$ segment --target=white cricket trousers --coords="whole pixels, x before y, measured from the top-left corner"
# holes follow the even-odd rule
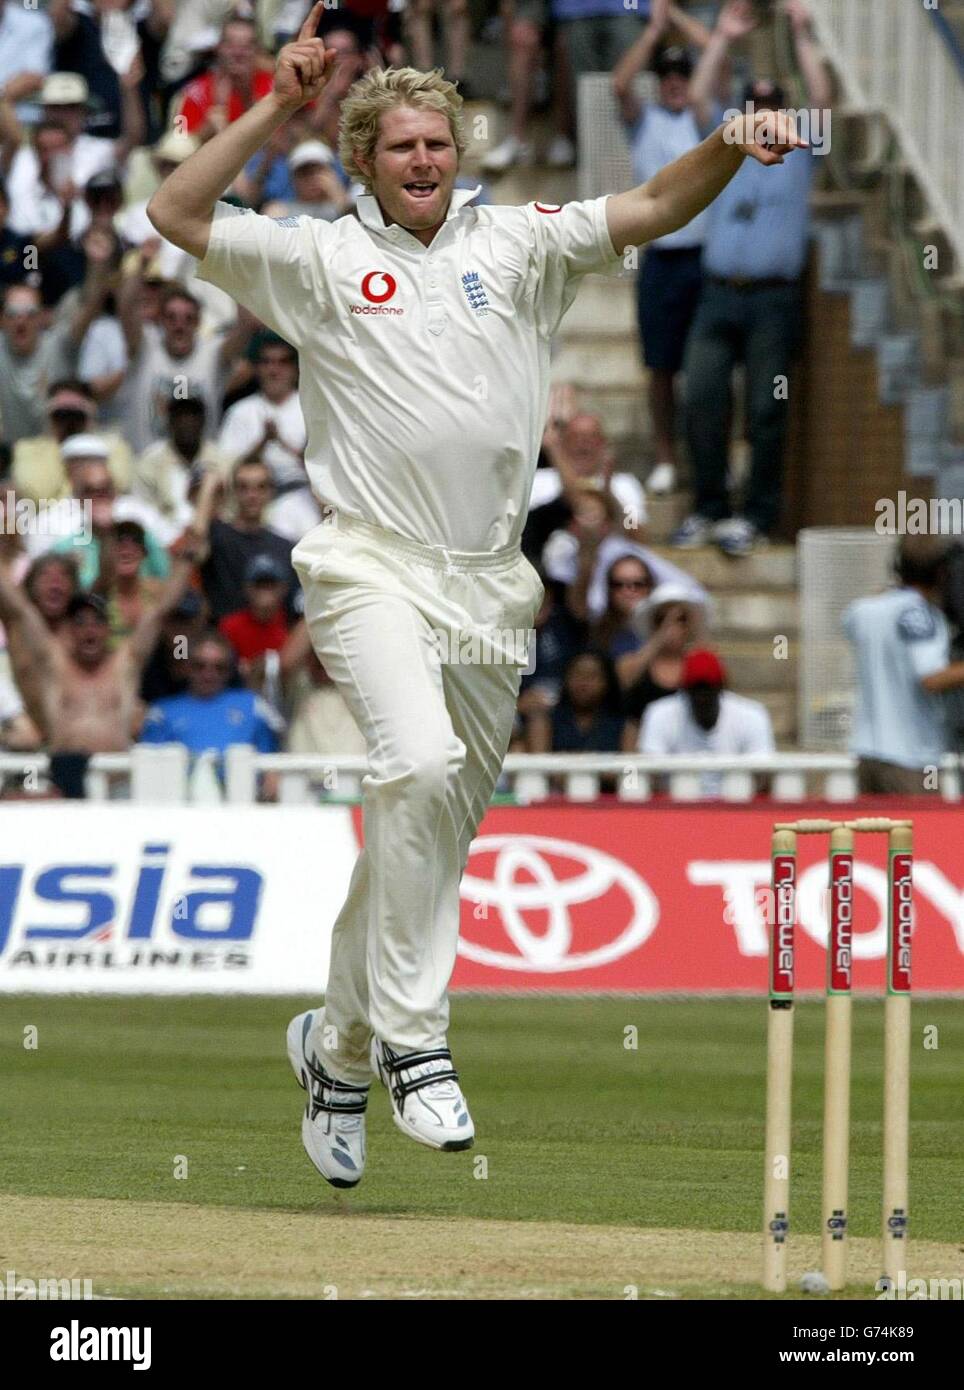
[[[517,547],[490,553],[468,553],[430,548],[339,512],[308,533],[291,555],[305,592],[305,613],[314,649],[351,710],[366,741],[370,769],[362,781],[364,845],[354,868],[347,898],[334,925],[324,1013],[310,1042],[335,1079],[362,1084],[371,1080],[369,1053],[373,1033],[400,1052],[444,1046],[448,1023],[447,987],[455,962],[460,914],[460,882],[474,835],[488,805],[510,742],[524,654],[514,634],[531,630],[544,590],[536,572]]]

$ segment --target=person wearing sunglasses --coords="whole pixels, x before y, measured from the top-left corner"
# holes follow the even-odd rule
[[[277,751],[283,723],[271,706],[251,690],[228,687],[234,671],[234,653],[228,639],[215,632],[208,632],[193,644],[189,659],[187,692],[158,700],[148,711],[141,735],[141,742],[152,744],[182,743],[194,756],[211,750],[221,753],[234,744],[248,744],[265,753]]]
[[[674,693],[680,688],[687,652],[697,641],[705,626],[705,607],[689,588],[670,583],[656,585],[647,598],[636,605],[631,620],[632,633],[618,641],[615,659],[617,675],[624,697],[624,707],[627,717],[638,724],[650,704],[663,697]]]
[[[50,534],[36,538],[38,544],[73,556],[79,567],[81,586],[93,588],[99,575],[101,541],[110,535],[116,522],[135,521],[144,532],[145,557],[141,572],[144,577],[166,578],[172,566],[165,546],[175,539],[177,532],[151,504],[138,497],[119,493],[108,466],[108,453],[105,441],[95,436],[78,434],[62,445],[61,453],[71,486],[71,497],[58,503],[58,516],[51,519]]]
[[[10,443],[42,432],[46,423],[45,410],[48,385],[59,379],[76,375],[81,344],[90,325],[100,312],[107,291],[108,279],[105,264],[92,262],[81,293],[73,310],[51,326],[47,326],[39,291],[26,283],[6,287],[0,312],[0,412],[5,440]]]
[[[632,616],[636,608],[652,593],[654,586],[653,576],[647,565],[637,555],[623,555],[611,564],[606,581],[607,605],[604,613],[591,627],[592,645],[606,652],[614,659],[637,648],[639,640],[632,624]]]

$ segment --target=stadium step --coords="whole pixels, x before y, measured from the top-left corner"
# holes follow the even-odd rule
[[[774,544],[739,559],[728,559],[712,546],[684,551],[658,546],[653,547],[656,552],[682,568],[715,595],[722,591],[742,592],[755,590],[769,592],[775,589],[795,592],[795,548],[790,545]]]
[[[647,518],[646,534],[649,543],[655,545],[665,544],[687,515],[689,507],[689,495],[683,491],[662,496],[647,496]]]
[[[614,338],[621,335],[623,351],[631,350],[639,361],[639,346],[636,309],[635,275],[628,274],[616,276],[592,275],[585,278],[571,307],[567,313],[560,330],[559,341],[564,343],[577,338],[607,336]]]
[[[762,590],[758,592],[733,592],[719,591],[714,594],[714,632],[721,640],[731,640],[746,635],[755,634],[796,636],[799,624],[799,606],[796,592]]]
[[[783,691],[796,688],[798,662],[798,650],[795,642],[781,642],[778,646],[775,640],[749,639],[726,639],[713,632],[713,643],[727,666],[731,688],[740,693],[757,699],[762,691]],[[785,634],[774,634],[774,638],[787,636]]]
[[[635,389],[642,394],[645,382],[635,342],[627,343],[625,338],[602,333],[592,338],[562,336],[557,340],[558,348],[552,364],[553,380],[577,382],[580,388],[589,387]]]
[[[576,381],[578,408],[599,416],[609,440],[615,447],[618,469],[632,472],[643,478],[648,471],[652,456],[650,441],[652,428],[648,410],[644,380],[642,384],[634,382],[627,386],[594,385]],[[552,379],[554,383],[571,383],[574,379],[566,374],[557,372],[553,362]]]

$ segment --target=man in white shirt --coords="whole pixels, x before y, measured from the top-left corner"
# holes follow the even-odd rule
[[[276,495],[267,514],[267,525],[295,543],[322,519],[310,488],[304,462],[307,434],[298,391],[298,357],[294,349],[277,334],[260,334],[254,347],[255,371],[260,390],[234,403],[225,413],[218,440],[219,450],[231,464],[241,460],[262,459],[271,469]]]
[[[197,298],[181,286],[172,286],[163,294],[158,324],[143,323],[137,299],[140,282],[140,273],[130,276],[121,289],[119,308],[130,364],[127,380],[117,398],[126,437],[135,451],[140,453],[166,436],[166,404],[175,395],[200,397],[204,403],[207,435],[211,435],[218,425],[227,372],[252,332],[252,317],[242,310],[230,332],[207,338],[200,335],[201,307]]]
[[[323,93],[335,54],[314,37],[325,4],[318,0],[296,41],[279,53],[273,91],[189,158],[154,195],[148,213],[159,232],[200,258],[199,275],[228,290],[299,351],[308,472],[326,518],[294,550],[314,647],[365,734],[371,768],[364,782],[365,846],[334,929],[325,1008],[299,1015],[288,1027],[289,1060],[309,1096],[301,1137],[316,1168],[334,1185],[355,1186],[365,1162],[364,1116],[372,1065],[389,1088],[395,1123],[406,1135],[436,1150],[466,1149],[475,1131],[446,1042],[449,982],[458,940],[461,876],[511,736],[526,642],[544,587],[519,547],[548,400],[551,338],[586,273],[620,267],[625,249],[684,224],[721,191],[748,155],[775,164],[799,143],[784,119],[772,150],[757,143],[756,121],[742,115],[641,189],[566,206],[472,207],[473,191],[454,188],[465,139],[459,94],[438,73],[373,68],[354,84],[342,105],[340,155],[347,172],[370,190],[357,201],[358,218],[274,220],[216,202],[245,164],[290,116]]]
[[[948,744],[942,693],[964,685],[964,662],[951,663],[949,627],[940,607],[949,546],[943,537],[903,537],[896,561],[899,587],[854,601],[843,614],[842,628],[856,650],[857,694],[851,748],[858,758],[858,785],[861,793],[906,795],[940,791],[936,772]]]
[[[57,127],[64,135],[64,144],[55,157],[53,172],[45,170],[35,148],[29,143],[22,144],[14,156],[7,180],[11,211],[10,224],[12,229],[25,235],[47,233],[57,227],[63,215],[62,191],[67,187],[76,193],[71,204],[70,236],[75,239],[82,235],[90,222],[90,212],[81,195],[89,180],[96,174],[124,161],[135,135],[116,140],[89,135],[85,131],[90,97],[86,79],[77,73],[60,72],[48,75],[40,90],[39,101],[43,111],[43,121],[36,134],[49,127]]]
[[[105,260],[98,263],[90,262],[82,291],[73,306],[49,327],[44,327],[44,313],[39,291],[33,286],[22,284],[9,285],[3,293],[0,315],[0,419],[3,439],[10,443],[41,433],[45,422],[45,398],[49,388],[55,381],[75,375],[82,342],[89,326],[99,313],[109,289],[109,278]]]
[[[655,701],[647,707],[640,730],[638,748],[641,753],[667,756],[693,753],[764,755],[774,752],[775,744],[769,713],[763,704],[725,690],[726,671],[717,654],[709,649],[694,649],[685,660],[681,692]],[[705,773],[701,779],[702,797],[719,797],[722,780],[721,773]]]
[[[195,519],[195,491],[207,471],[226,477],[230,471],[228,461],[217,447],[204,437],[205,406],[202,398],[190,396],[182,397],[175,396],[167,404],[165,412],[167,429],[166,438],[152,445],[136,459],[131,493],[154,507],[172,528],[171,541],[179,536]]]

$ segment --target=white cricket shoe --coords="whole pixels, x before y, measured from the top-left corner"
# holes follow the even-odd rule
[[[509,169],[517,165],[530,166],[534,160],[534,152],[531,143],[521,141],[516,135],[509,135],[497,146],[483,157],[481,164],[483,172],[494,175],[506,173]]]
[[[357,1086],[337,1081],[327,1073],[308,1043],[308,1038],[315,1016],[314,1012],[305,1012],[292,1019],[287,1028],[287,1051],[292,1068],[301,1086],[308,1094],[302,1125],[302,1143],[314,1166],[331,1185],[340,1188],[354,1187],[362,1178],[366,1159],[365,1116],[369,1085]]]
[[[395,1125],[407,1136],[431,1148],[446,1151],[457,1151],[471,1148],[474,1141],[474,1126],[447,1048],[400,1054],[376,1037],[372,1044],[372,1067],[390,1094]]]

